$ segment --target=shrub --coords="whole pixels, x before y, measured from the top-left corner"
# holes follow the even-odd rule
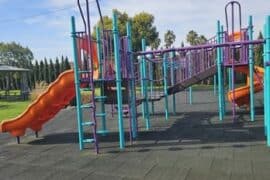
[[[38,81],[35,85],[36,88],[35,89],[31,91],[30,96],[30,100],[33,101],[41,94],[48,88],[48,84],[44,81],[39,82],[38,84]]]

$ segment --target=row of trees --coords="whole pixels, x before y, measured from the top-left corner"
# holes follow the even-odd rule
[[[39,82],[43,81],[47,83],[51,83],[52,82],[57,78],[59,74],[71,68],[69,61],[67,57],[62,56],[60,61],[58,57],[57,57],[53,63],[53,60],[51,59],[47,60],[47,58],[43,58],[45,59],[40,61],[35,61],[35,65],[33,67],[33,81],[35,82]]]
[[[37,59],[33,64],[33,59],[34,59],[32,51],[28,47],[24,47],[17,43],[13,42],[9,43],[0,43],[0,63],[11,66],[15,66],[21,68],[29,69],[30,70],[27,74],[26,78],[27,78],[28,85],[31,89],[35,87],[35,83],[43,81],[49,83],[53,82],[58,76],[61,73],[66,70],[71,68],[68,58],[63,56],[59,59],[58,56],[55,60],[44,58],[44,60],[37,61]],[[0,75],[0,89],[7,89],[7,87],[11,89],[20,89],[21,86],[22,74],[17,72],[8,74],[3,72]]]

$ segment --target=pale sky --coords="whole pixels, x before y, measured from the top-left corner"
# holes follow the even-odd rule
[[[78,13],[78,9],[76,4],[77,0],[0,0],[0,41],[7,42],[15,41],[30,48],[33,52],[36,59],[41,59],[45,57],[52,58],[62,55],[72,57],[72,47],[70,33],[70,16],[75,15],[77,20],[78,26],[81,27],[81,20]],[[174,31],[177,38],[174,46],[179,47],[182,40],[186,43],[185,38],[188,31],[193,30],[208,37],[214,36],[216,32],[216,21],[219,20],[225,25],[225,15],[224,8],[228,0],[179,0],[175,1],[161,0],[100,0],[101,8],[103,15],[107,15],[111,16],[112,9],[118,9],[127,13],[131,16],[143,11],[153,14],[155,18],[154,24],[160,33],[160,38],[163,40],[164,33],[169,29]],[[270,15],[270,0],[240,0],[242,8],[242,16],[243,26],[247,26],[248,16],[253,15],[254,21],[255,37],[258,37],[258,31],[262,29],[263,24],[267,15]],[[99,18],[95,1],[90,0],[92,24],[95,24]]]

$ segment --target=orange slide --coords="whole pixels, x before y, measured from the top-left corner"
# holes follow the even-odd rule
[[[41,131],[42,125],[53,117],[74,98],[75,92],[74,75],[73,70],[69,70],[64,72],[59,76],[55,82],[51,83],[47,90],[42,94],[31,104],[28,107],[23,113],[14,119],[8,120],[3,121],[0,125],[0,132],[10,132],[14,136],[20,136],[24,135],[26,128],[30,128],[34,131]]]
[[[69,104],[71,100],[75,97],[75,92],[74,71],[72,70],[68,70],[59,75],[59,76],[54,82],[50,84],[46,91],[41,94],[34,102],[30,104],[26,110],[19,116],[13,119],[5,120],[0,123],[0,132],[10,132],[11,135],[16,137],[24,135],[27,128],[29,128],[36,132],[42,130],[42,125],[48,121],[53,117],[64,107]],[[93,46],[93,62],[95,67],[98,67],[98,64],[96,46]],[[98,68],[94,72],[94,79],[98,79]],[[87,75],[83,75],[83,77],[87,77]],[[85,48],[81,46],[83,50]]]
[[[239,88],[235,89],[235,102],[238,106],[249,105],[250,101],[250,87],[249,76],[248,79],[247,85]],[[255,93],[260,91],[263,90],[263,81],[264,69],[260,67],[256,66],[255,65],[254,76],[254,91]],[[249,75],[249,67],[247,66],[238,66],[240,67],[236,67],[236,71],[239,72]],[[231,103],[233,99],[233,92],[231,91],[229,91],[228,95],[228,99]]]

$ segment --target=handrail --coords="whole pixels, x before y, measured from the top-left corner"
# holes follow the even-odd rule
[[[81,16],[83,21],[84,27],[84,31],[86,34],[86,22],[84,16],[83,9],[82,11],[80,0],[77,0],[77,2]]]
[[[227,31],[229,34],[229,29],[228,14],[228,8],[230,4],[231,6],[231,10],[232,10],[231,14],[232,22],[232,35],[234,32],[234,19],[235,21],[234,16],[234,5],[236,4],[238,6],[239,14],[239,18],[240,32],[242,28],[242,23],[241,10],[241,6],[239,2],[237,1],[232,1],[230,2],[227,4],[226,4],[225,8],[226,24]]]
[[[100,19],[102,26],[103,31],[104,29],[104,24],[103,17],[101,11],[100,5],[98,0],[96,0],[96,2],[98,9],[100,17]]]

